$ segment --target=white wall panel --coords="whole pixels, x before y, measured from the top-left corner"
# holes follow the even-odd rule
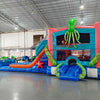
[[[24,32],[20,32],[18,33],[11,33],[1,34],[1,44],[2,48],[24,48]],[[44,30],[40,30],[36,31],[35,29],[35,31],[33,30],[31,31],[25,32],[25,47],[28,48],[32,46],[33,44],[33,35],[43,35],[41,34],[45,35],[46,33],[46,31]]]

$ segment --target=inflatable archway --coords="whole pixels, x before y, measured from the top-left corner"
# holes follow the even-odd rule
[[[80,59],[79,61],[78,57],[74,56],[70,56],[68,57],[67,57],[65,62],[67,66],[69,61],[69,60],[74,59],[76,60],[76,63],[80,63]]]

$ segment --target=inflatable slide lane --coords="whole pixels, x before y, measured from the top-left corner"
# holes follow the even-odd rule
[[[47,45],[48,41],[47,40],[43,40],[43,42],[42,40],[36,48],[36,57],[34,61],[30,64],[26,65],[14,64],[12,64],[8,67],[17,68],[30,68],[34,66],[40,59],[45,53],[45,46]]]
[[[10,67],[15,68],[30,68],[34,66],[40,59],[45,53],[45,47],[40,53],[39,55],[38,53],[38,55],[34,61],[30,64],[26,65],[14,64],[10,64]]]

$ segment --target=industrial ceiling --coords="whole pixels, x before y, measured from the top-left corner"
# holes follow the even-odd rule
[[[47,27],[52,27],[56,28],[61,27],[66,27],[67,25],[68,19],[73,17],[77,19],[77,24],[80,25],[80,22],[83,21],[82,25],[92,25],[96,22],[100,21],[100,0],[0,0],[0,32],[14,32],[15,30],[15,27],[18,27],[18,30],[15,31],[21,31],[36,29],[44,29]],[[81,4],[82,5],[84,5],[84,9],[80,9]]]

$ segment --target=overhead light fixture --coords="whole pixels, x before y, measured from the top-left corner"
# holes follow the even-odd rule
[[[18,21],[19,19],[19,17],[15,17],[15,21]]]
[[[84,9],[84,5],[81,5],[80,8],[80,10],[83,10]]]
[[[15,20],[17,21],[20,20],[16,18]]]
[[[18,27],[13,28],[16,30],[18,30]]]
[[[81,21],[80,24],[83,24],[84,22],[85,21]]]

